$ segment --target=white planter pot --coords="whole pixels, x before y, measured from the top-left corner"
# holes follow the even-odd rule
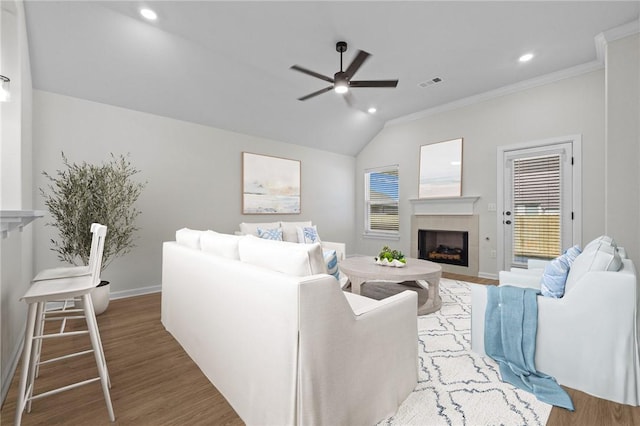
[[[110,283],[105,284],[97,287],[91,292],[92,302],[94,309],[96,315],[99,315],[106,311],[109,304],[110,296]],[[83,307],[82,301],[77,301],[76,304],[79,308]]]

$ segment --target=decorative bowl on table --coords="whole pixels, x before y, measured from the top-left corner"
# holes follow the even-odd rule
[[[383,266],[402,267],[406,266],[406,259],[403,253],[397,250],[391,250],[388,246],[384,246],[382,250],[377,257],[374,257],[375,263]]]

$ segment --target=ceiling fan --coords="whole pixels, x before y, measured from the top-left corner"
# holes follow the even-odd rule
[[[339,41],[336,45],[336,51],[340,53],[340,71],[334,74],[333,78],[320,74],[297,65],[291,66],[291,69],[301,72],[331,83],[332,85],[297,99],[303,101],[327,92],[333,89],[337,93],[342,94],[346,102],[352,106],[353,100],[349,88],[394,88],[398,85],[398,80],[363,80],[357,81],[351,80],[353,76],[367,59],[371,55],[367,52],[359,50],[356,56],[347,69],[343,71],[343,66],[342,55],[347,49],[347,43],[343,41]]]

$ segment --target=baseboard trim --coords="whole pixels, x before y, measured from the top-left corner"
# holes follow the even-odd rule
[[[111,292],[109,299],[112,300],[120,299],[148,294],[161,292],[161,285],[154,285],[156,286],[151,286],[134,289],[130,290],[126,290],[115,292]]]
[[[487,279],[498,280],[498,275],[493,273],[479,272],[478,275],[479,278]]]
[[[21,335],[23,336],[18,342],[11,355],[9,368],[7,370],[7,374],[2,377],[2,387],[0,391],[0,408],[4,403],[7,395],[12,381],[14,377],[20,356],[22,354],[22,350],[24,342],[25,329],[23,328]]]

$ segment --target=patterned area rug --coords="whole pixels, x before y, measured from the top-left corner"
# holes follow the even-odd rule
[[[491,359],[472,352],[470,348],[470,290],[469,283],[442,278],[441,285],[442,308],[439,312],[418,317],[419,361],[418,385],[399,408],[395,415],[382,421],[378,425],[413,425],[428,426],[447,425],[451,426],[466,425],[472,426],[485,425],[545,425],[552,407],[539,401],[531,394],[516,388],[500,380],[498,365]]]

